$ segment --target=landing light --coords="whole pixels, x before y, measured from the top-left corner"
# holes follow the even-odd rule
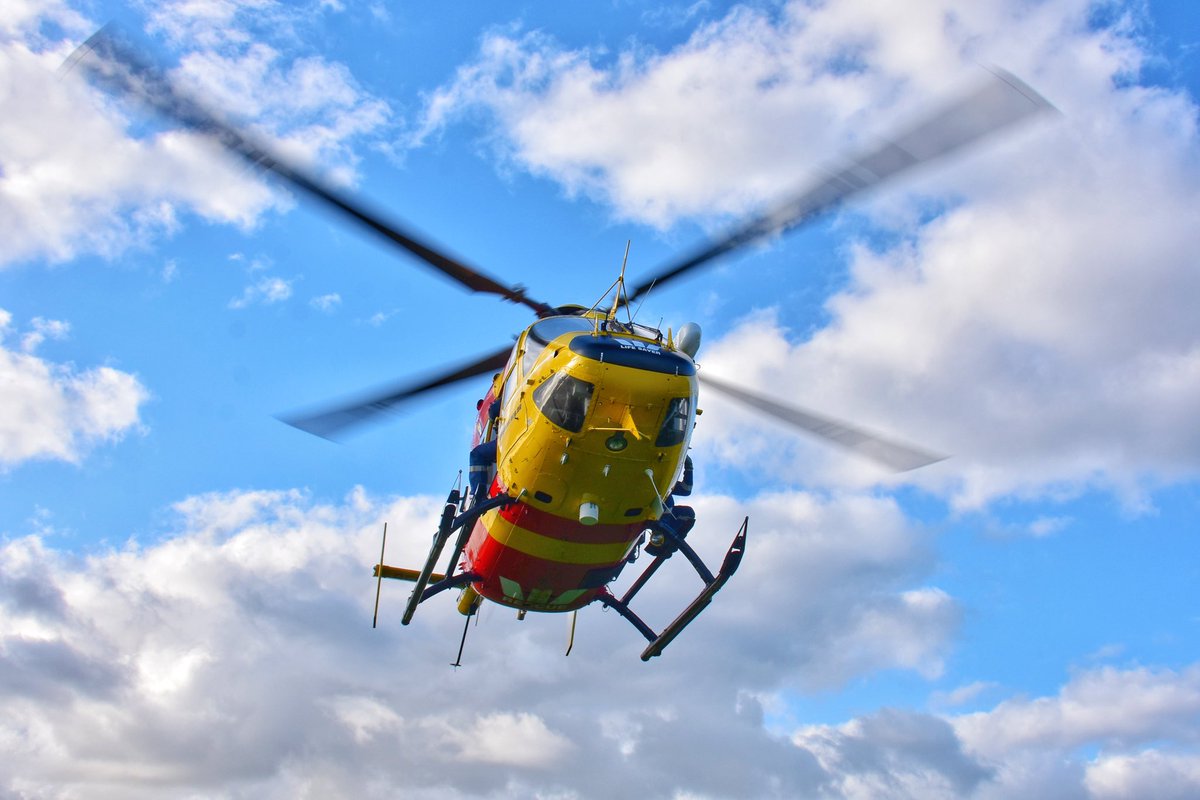
[[[625,438],[623,433],[619,432],[607,438],[605,445],[610,451],[617,452],[623,451],[628,446],[628,442]]]

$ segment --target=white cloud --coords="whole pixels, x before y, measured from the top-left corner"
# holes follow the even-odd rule
[[[1032,80],[1054,67],[1079,71],[1071,57],[1103,60],[1103,68],[1126,70],[1138,52],[1123,39],[1085,32],[1087,3],[1069,1],[1024,8],[1018,16],[1006,2],[975,3],[968,9],[946,0],[926,0],[887,10],[861,0],[820,3],[791,2],[774,14],[738,5],[721,20],[701,26],[684,44],[664,54],[632,45],[618,53],[565,49],[541,32],[494,31],[483,40],[477,60],[460,68],[454,80],[429,96],[417,142],[458,119],[481,112],[499,123],[493,143],[519,166],[561,182],[570,192],[585,191],[608,201],[621,216],[665,226],[683,216],[740,213],[795,186],[821,165],[813,159],[831,158],[867,141],[889,119],[918,109],[981,72],[976,64],[996,61]]]
[[[1043,537],[1055,535],[1060,532],[1071,524],[1071,519],[1064,517],[1054,517],[1042,516],[1030,523],[1028,530],[1031,535],[1037,537]]]
[[[50,320],[40,317],[35,317],[31,322],[31,330],[24,335],[21,340],[21,349],[27,353],[31,353],[43,342],[47,339],[61,340],[68,337],[70,330],[70,324],[64,321],[56,320]]]
[[[43,41],[40,31],[44,22],[49,22],[76,33],[81,33],[90,29],[90,23],[76,11],[60,0],[6,0],[3,7],[4,14],[0,16],[0,41],[21,37],[32,37],[34,41]]]
[[[190,208],[209,220],[249,225],[274,202],[266,188],[216,155],[213,146],[189,134],[165,133],[141,140],[128,139],[123,132],[124,120],[71,78],[60,79],[54,73],[70,51],[62,42],[53,49],[34,52],[18,42],[0,43],[0,101],[8,111],[0,120],[0,210],[0,230],[6,242],[4,263],[42,258],[59,262],[89,251],[111,256],[131,245],[176,228],[176,206]]]
[[[480,716],[467,730],[448,730],[450,740],[456,744],[463,758],[470,761],[522,767],[546,768],[557,764],[571,747],[571,743],[561,735],[549,729],[541,718],[533,714],[497,712]]]
[[[398,311],[394,309],[392,310],[375,312],[365,321],[373,327],[380,327],[398,312]]]
[[[564,51],[542,34],[493,34],[482,43],[480,60],[460,69],[455,81],[429,97],[424,128],[418,132],[418,141],[465,113],[481,108],[498,119],[501,136],[494,139],[499,151],[524,168],[559,181],[570,192],[588,192],[609,201],[620,215],[664,225],[685,214],[744,211],[751,201],[777,189],[780,174],[798,175],[797,154],[830,123],[829,112],[803,97],[786,78],[750,120],[740,115],[739,99],[759,100],[757,86],[775,77],[779,61],[762,40],[773,36],[769,22],[755,15],[745,11],[695,37],[684,50],[640,64],[627,53],[609,70],[594,66],[591,53]],[[776,132],[781,129],[796,131],[785,148]]]
[[[390,523],[388,563],[418,564],[440,505],[429,498],[380,500],[357,492],[341,504],[319,504],[298,492],[255,491],[197,496],[182,501],[162,539],[80,558],[55,551],[36,535],[0,544],[0,644],[6,671],[0,690],[0,766],[10,793],[51,786],[48,796],[151,797],[222,794],[284,797],[300,786],[321,786],[326,797],[391,792],[398,785],[413,797],[646,796],[805,796],[825,779],[810,755],[766,731],[757,699],[798,681],[825,684],[881,668],[906,667],[904,652],[888,657],[884,645],[835,630],[877,610],[902,620],[917,639],[930,595],[894,591],[921,568],[907,529],[885,525],[866,536],[814,527],[848,517],[884,523],[894,512],[868,499],[833,500],[770,498],[776,521],[758,526],[746,562],[709,611],[651,665],[640,662],[641,638],[624,620],[593,607],[581,613],[574,653],[564,658],[565,618],[534,614],[524,621],[491,604],[470,632],[462,670],[450,671],[462,621],[449,597],[422,606],[408,628],[397,620],[407,585],[384,585],[380,629],[370,629],[374,585],[370,576],[384,519]],[[647,589],[639,606],[655,624],[675,614],[700,587],[695,576],[671,563]],[[708,559],[719,556],[732,532],[717,529],[734,514],[719,501],[690,538]],[[822,571],[803,564],[820,550],[832,556]],[[754,641],[767,644],[749,669],[744,654]],[[844,646],[874,648],[867,657],[835,653]],[[782,603],[788,614],[763,614],[764,603]],[[795,552],[784,552],[782,537],[791,535]]]
[[[363,744],[384,733],[394,731],[403,725],[403,719],[393,710],[378,700],[367,696],[340,696],[332,698],[328,701],[339,721],[351,731],[356,743]]]
[[[282,7],[273,0],[169,0],[165,2],[149,4],[150,30],[164,34],[177,43],[192,41],[208,49],[227,45],[244,45],[250,42],[250,33],[244,24],[250,16],[261,16],[268,25],[285,25],[289,19]]]
[[[273,276],[265,276],[254,283],[246,287],[240,296],[229,300],[228,307],[232,309],[243,309],[256,304],[270,305],[282,302],[290,298],[292,294],[292,281]]]
[[[954,716],[937,716],[916,712],[884,710],[837,725],[802,726],[793,737],[797,745],[811,750],[832,777],[825,796],[850,797],[971,797],[980,798],[1057,797],[1186,797],[1194,793],[1200,775],[1197,771],[1196,698],[1198,665],[1182,671],[1108,668],[1077,674],[1056,696],[1006,700],[990,711]],[[1099,749],[1100,755],[1091,758],[1087,751]]]
[[[1161,800],[1183,800],[1200,795],[1200,754],[1173,754],[1153,750],[1141,753],[1099,757],[1086,768],[1085,786],[1096,800],[1148,798],[1152,797]]]
[[[902,648],[884,658],[877,625],[860,639],[839,634],[838,625],[856,626],[860,607],[897,615],[901,638],[921,637],[921,616],[946,602],[936,590],[894,590],[920,573],[919,549],[885,503],[863,498],[774,497],[751,508],[754,526],[744,566],[706,611],[661,658],[643,665],[637,634],[619,617],[591,608],[581,613],[575,651],[564,659],[562,619],[534,614],[522,622],[491,604],[470,632],[462,670],[449,670],[462,622],[448,597],[422,606],[408,628],[397,623],[407,586],[384,585],[380,629],[370,629],[374,585],[370,576],[384,519],[390,523],[388,563],[416,565],[440,505],[431,498],[381,500],[357,491],[340,504],[318,504],[300,492],[258,491],[195,496],[178,503],[175,520],[157,541],[79,557],[56,551],[35,535],[0,544],[0,743],[0,789],[49,797],[328,796],[384,796],[400,786],[411,797],[912,797],[1185,796],[1195,786],[1200,665],[1181,670],[1100,668],[1075,675],[1055,696],[1007,699],[986,712],[944,716],[885,708],[836,725],[805,725],[786,740],[766,730],[764,710],[799,684],[818,685],[908,664]],[[671,562],[647,588],[644,609],[668,617],[699,588],[694,577]],[[689,537],[708,559],[723,550],[726,523],[735,515],[722,499],[700,499],[702,525]],[[998,688],[977,683],[956,693],[961,701]],[[834,651],[867,646],[878,651],[866,659]],[[832,526],[851,519],[877,524],[871,529]]]
[[[893,710],[884,710],[872,715],[858,718],[839,726],[810,726],[797,731],[793,738],[795,746],[811,751],[831,779],[821,796],[850,798],[899,797],[951,798],[972,796],[981,783],[990,777],[990,771],[964,752],[949,723],[933,716]]]
[[[177,73],[180,81],[233,117],[252,120],[257,130],[270,136],[281,154],[300,164],[330,163],[338,167],[332,175],[343,182],[352,182],[354,157],[349,144],[355,137],[376,131],[388,121],[388,107],[382,101],[363,95],[345,66],[316,57],[298,58],[288,63],[280,52],[263,43],[257,43],[231,54],[209,50],[190,54],[184,58]]]
[[[273,191],[256,176],[221,154],[211,142],[187,132],[170,131],[134,136],[126,105],[85,87],[76,74],[55,75],[76,44],[97,27],[55,3],[35,10],[18,3],[17,20],[0,40],[0,102],[7,111],[0,120],[0,235],[6,242],[2,264],[41,259],[60,262],[88,252],[108,257],[176,230],[182,217],[192,212],[207,220],[251,228],[268,210],[289,208],[290,199]],[[387,125],[388,106],[358,88],[345,66],[314,57],[287,58],[258,36],[286,36],[286,31],[246,12],[246,4],[174,3],[174,21],[200,19],[221,37],[184,38],[179,78],[234,113],[245,112],[258,134],[274,140],[281,151],[306,163],[325,165],[339,182],[354,180],[355,144]],[[68,15],[67,39],[47,41],[38,23]],[[303,19],[303,11],[273,4],[259,4],[258,14],[286,16],[294,25]],[[262,21],[261,30],[238,26]]]
[[[855,675],[896,668],[911,670],[930,678],[940,675],[944,657],[961,618],[957,603],[939,588],[919,585],[933,564],[926,536],[911,524],[892,499],[850,494],[827,497],[807,492],[767,493],[747,501],[705,495],[692,502],[707,531],[705,558],[718,565],[744,514],[750,516],[748,553],[738,572],[700,626],[710,626],[726,645],[710,657],[735,669],[741,653],[757,653],[767,674],[787,664],[787,683],[809,690],[837,688]],[[676,583],[655,585],[643,592],[646,604],[666,610],[680,609],[700,587],[694,575],[681,564],[673,566]],[[766,612],[774,622],[767,628],[758,623]],[[679,649],[690,650],[693,644],[683,639]]]
[[[917,231],[911,240],[883,253],[857,248],[851,260],[852,286],[827,302],[833,322],[802,342],[769,316],[749,320],[706,353],[706,366],[803,404],[903,432],[905,436],[954,455],[955,460],[915,475],[913,480],[951,495],[960,506],[977,506],[1003,494],[1071,494],[1093,484],[1128,494],[1141,484],[1182,479],[1198,472],[1192,411],[1200,401],[1200,327],[1187,299],[1200,289],[1190,262],[1200,173],[1180,154],[1195,133],[1161,122],[1195,111],[1175,97],[1150,95],[1109,112],[1110,133],[1099,137],[1083,130],[1051,136],[1034,172],[1022,171],[1020,193],[960,207]],[[1095,163],[1087,154],[1094,149],[1125,155]],[[815,477],[824,461],[817,459],[818,470],[793,461],[797,473]]]
[[[310,305],[314,308],[326,313],[331,313],[341,304],[342,299],[339,293],[331,293],[323,295],[317,296],[310,299]]]
[[[1076,676],[1056,697],[1006,701],[991,711],[967,715],[956,720],[955,726],[970,751],[990,757],[1025,749],[1053,748],[1068,751],[1091,742],[1102,741],[1125,747],[1151,744],[1161,737],[1193,742],[1197,739],[1195,722],[1200,716],[1200,667],[1194,666],[1182,672],[1142,668],[1127,670],[1105,667]]]
[[[975,681],[949,691],[935,692],[930,699],[933,706],[940,707],[946,707],[950,708],[962,706],[975,701],[983,694],[998,688],[996,683],[984,681]]]
[[[10,326],[11,314],[0,310],[0,406],[0,469],[9,469],[25,461],[35,459],[54,459],[77,463],[92,448],[100,443],[118,440],[130,431],[140,428],[139,409],[150,395],[134,375],[106,366],[79,371],[71,364],[56,364],[37,357],[31,352],[45,335],[64,335],[70,325],[60,321],[35,320],[33,330],[22,336],[20,351],[7,349],[3,340]]]
[[[150,28],[166,34],[184,53],[173,76],[213,106],[236,119],[250,120],[256,132],[272,139],[281,153],[305,165],[326,164],[337,181],[353,182],[356,159],[352,145],[358,137],[376,134],[389,123],[390,109],[385,102],[362,91],[346,66],[317,56],[289,56],[285,51],[304,38],[306,28],[324,12],[341,12],[341,7],[331,3],[285,4],[263,0],[239,3],[178,1],[154,4],[150,9]]]

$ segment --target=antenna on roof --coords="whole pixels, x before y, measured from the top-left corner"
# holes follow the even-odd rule
[[[638,307],[631,313],[630,318],[631,322],[640,312],[640,310],[645,301],[654,287],[654,283],[652,282],[640,299]],[[661,318],[658,327],[661,328]]]
[[[622,303],[622,297],[625,296],[625,304],[628,305],[628,298],[625,292],[624,285],[624,279],[631,243],[628,239],[623,259],[619,276],[616,283],[616,289],[613,306],[608,315],[609,321],[615,321],[616,314]],[[632,316],[630,316],[630,321],[632,324]]]

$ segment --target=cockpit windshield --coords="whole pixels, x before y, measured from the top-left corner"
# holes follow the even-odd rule
[[[546,318],[535,323],[531,328],[529,337],[543,347],[564,334],[572,332],[590,332],[594,329],[595,321],[587,318],[576,316],[558,316]]]
[[[595,385],[576,378],[564,372],[556,372],[534,390],[533,397],[534,403],[551,422],[571,432],[578,432],[582,429],[591,401]]]
[[[661,331],[633,322],[625,322],[615,319],[601,321],[599,328],[603,332],[628,334],[658,342],[662,342],[662,335]]]

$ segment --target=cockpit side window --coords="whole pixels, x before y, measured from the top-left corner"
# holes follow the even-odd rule
[[[534,390],[533,399],[536,406],[553,424],[572,432],[579,432],[582,428],[587,414],[594,389],[594,385],[576,378],[564,372],[556,372]]]
[[[522,366],[518,357],[520,354],[521,343],[519,341],[514,347],[513,353],[510,357],[509,362],[511,368],[509,374],[506,376],[501,397],[502,407],[507,411],[512,403],[514,395],[522,373]]]
[[[693,402],[691,397],[678,397],[670,400],[665,418],[655,443],[655,447],[669,447],[679,445],[686,439],[692,423],[693,415]]]
[[[526,375],[531,374],[534,365],[538,358],[545,351],[545,345],[536,341],[533,337],[526,337],[525,345],[525,349],[521,359],[521,374]]]

